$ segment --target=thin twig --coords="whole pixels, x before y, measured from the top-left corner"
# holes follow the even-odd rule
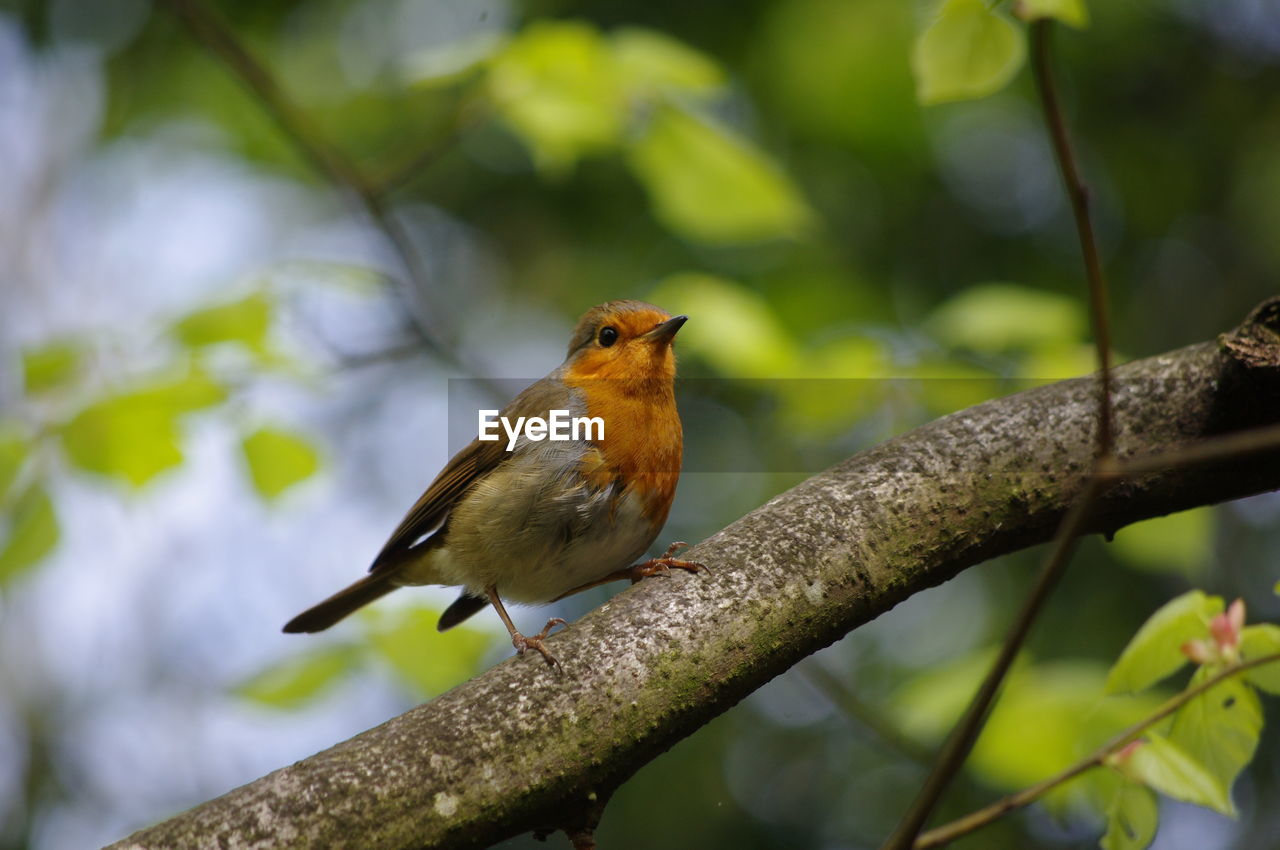
[[[1025,639],[1071,557],[1095,500],[1112,482],[1093,474],[1064,518],[1051,551],[1030,594],[1023,605],[990,671],[938,756],[938,760],[899,826],[884,844],[882,850],[906,850],[911,847],[946,790],[962,766],[981,731],[1006,676]],[[1097,469],[1110,468],[1113,451],[1112,388],[1107,290],[1089,212],[1088,193],[1079,175],[1057,91],[1049,68],[1049,20],[1036,20],[1032,25],[1032,65],[1048,128],[1076,222],[1089,282],[1090,303],[1098,365],[1099,387],[1097,449]]]
[[[1280,449],[1280,425],[1271,425],[1209,438],[1202,441],[1168,450],[1118,461],[1106,474],[1122,477],[1129,477],[1229,459],[1246,457],[1257,452]]]
[[[933,768],[901,823],[883,846],[881,850],[904,850],[911,847],[936,805],[967,757],[980,732],[998,692],[1031,627],[1073,553],[1090,511],[1104,484],[1103,478],[1091,475],[1061,524],[1049,555],[1033,589],[1001,647],[1000,653],[962,717],[946,741]]]
[[[457,108],[450,125],[424,147],[401,162],[393,165],[371,180],[379,197],[387,197],[403,188],[428,166],[436,162],[458,142],[464,132],[479,122],[485,113],[476,98],[467,98]]]
[[[1219,673],[1196,686],[1183,691],[1167,700],[1154,713],[1120,733],[1087,757],[1057,774],[1033,786],[1003,798],[975,812],[920,835],[913,846],[913,850],[924,850],[945,845],[984,826],[1010,812],[1028,805],[1058,786],[1095,767],[1105,764],[1107,759],[1186,703],[1229,678],[1255,667],[1280,661],[1280,652],[1241,663]]]
[[[1100,457],[1111,454],[1114,437],[1113,431],[1110,326],[1106,283],[1090,213],[1088,190],[1080,176],[1050,64],[1050,45],[1051,19],[1039,19],[1030,25],[1032,69],[1049,133],[1071,206],[1087,274],[1090,297],[1090,313],[1093,326],[1099,373],[1099,392],[1098,453]]]
[[[288,139],[315,169],[333,182],[361,196],[367,188],[359,172],[344,157],[321,141],[321,137],[301,110],[297,109],[282,91],[272,75],[243,46],[225,25],[197,0],[162,0],[178,16],[198,42],[220,59],[257,98]]]
[[[399,257],[413,286],[421,293],[429,292],[429,278],[424,264],[403,226],[389,213],[382,195],[346,157],[323,141],[320,133],[284,93],[272,75],[238,40],[227,26],[198,0],[163,0],[202,45],[221,60],[258,100],[293,145],[318,172],[353,198],[385,236]],[[410,306],[425,345],[437,355],[459,366],[463,365],[453,352],[451,335],[445,332],[447,324],[434,315],[426,315]]]

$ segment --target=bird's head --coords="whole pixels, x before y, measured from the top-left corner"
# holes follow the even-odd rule
[[[586,312],[580,320],[570,341],[565,367],[569,379],[608,379],[631,385],[656,383],[669,388],[675,376],[674,337],[688,317],[683,315],[674,317],[654,305],[632,300],[618,300],[599,305]]]

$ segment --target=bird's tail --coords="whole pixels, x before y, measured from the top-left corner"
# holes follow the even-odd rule
[[[300,614],[288,622],[282,630],[287,633],[314,633],[328,628],[358,609],[391,592],[400,586],[392,582],[387,572],[379,571],[368,575]]]

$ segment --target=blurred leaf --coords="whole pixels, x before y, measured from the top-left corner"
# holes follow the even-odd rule
[[[1116,534],[1111,545],[1112,550],[1129,564],[1145,569],[1164,572],[1192,573],[1205,566],[1212,552],[1215,515],[1212,509],[1206,507],[1139,522],[1124,528]]]
[[[629,146],[629,163],[651,197],[657,218],[669,229],[693,241],[711,244],[745,243],[799,235],[811,222],[811,211],[794,186],[768,157],[745,140],[674,107],[657,107],[644,134]]]
[[[69,382],[78,372],[82,357],[82,351],[79,346],[68,342],[57,342],[23,352],[22,359],[25,391],[29,394],[36,394],[60,388]]]
[[[908,58],[914,33],[913,5],[892,0],[852,3],[845,0],[791,0],[766,6],[762,30],[748,59],[770,100],[769,107],[800,136],[889,160],[896,167],[922,168],[929,153]]]
[[[968,288],[939,307],[927,321],[927,327],[938,340],[949,346],[987,353],[1042,349],[1048,346],[1077,343],[1082,339],[1085,328],[1085,313],[1077,299],[1009,283],[987,283]]]
[[[1168,739],[1204,767],[1221,787],[1227,802],[1226,808],[1218,809],[1227,814],[1235,814],[1229,799],[1229,789],[1240,772],[1252,758],[1257,746],[1263,723],[1262,707],[1256,692],[1240,676],[1227,679],[1187,703],[1175,713]],[[1189,688],[1201,684],[1217,671],[1210,667],[1201,667],[1191,679]]]
[[[495,107],[512,130],[529,146],[539,168],[549,175],[562,174],[584,155],[614,147],[621,138],[627,111],[625,92],[606,42],[592,25],[579,22],[542,20],[531,25],[509,43],[493,61],[488,78],[488,90]]]
[[[1103,850],[1145,850],[1153,840],[1158,826],[1158,802],[1154,793],[1144,785],[1133,782],[1125,782],[1113,797],[1106,813],[1107,821],[1107,830],[1100,843]]]
[[[687,314],[694,318],[682,329],[678,339],[678,349],[695,353],[726,377],[745,378],[773,378],[793,376],[798,360],[795,343],[786,329],[777,320],[768,302],[757,294],[734,282],[711,275],[690,272],[672,275],[662,281],[648,296],[676,314]]]
[[[891,705],[902,731],[909,737],[924,740],[938,740],[949,731],[970,701],[996,656],[996,648],[989,648],[970,653],[913,676],[892,695]],[[1022,653],[1015,662],[1006,680],[1005,693],[1025,676],[1030,662],[1029,657]]]
[[[238,343],[255,352],[262,352],[266,346],[266,339],[271,323],[271,303],[263,293],[255,293],[235,302],[209,307],[190,313],[174,325],[174,333],[181,342],[192,349],[230,342]]]
[[[427,608],[417,608],[400,615],[387,626],[380,612],[370,611],[364,617],[373,624],[370,635],[374,648],[386,659],[401,678],[423,697],[434,696],[452,687],[475,673],[485,652],[492,643],[491,637],[478,630],[462,626],[456,627],[443,634],[437,631],[436,624],[441,612]]]
[[[989,372],[977,367],[954,361],[926,361],[911,368],[908,373],[913,380],[908,386],[914,391],[919,393],[919,398],[933,416],[942,416],[989,400],[1007,393],[1001,381]]]
[[[1187,641],[1206,636],[1209,620],[1224,609],[1222,597],[1209,596],[1198,590],[1193,590],[1170,601],[1155,612],[1143,625],[1127,645],[1108,676],[1106,687],[1108,693],[1140,691],[1175,672],[1189,661],[1181,651],[1181,646]]]
[[[1020,69],[1025,57],[1025,41],[1017,26],[1005,16],[990,9],[984,0],[944,0],[935,19],[917,38],[912,54],[912,67],[916,77],[917,97],[922,104],[929,105],[951,101],[985,97],[1001,89]]]
[[[8,531],[0,551],[0,585],[7,583],[24,570],[36,564],[53,550],[61,536],[55,509],[47,492],[41,483],[37,482],[32,484],[16,499],[8,516]]]
[[[1100,664],[1082,661],[1057,661],[1037,664],[1028,668],[1022,679],[1012,686],[1007,686],[971,756],[973,769],[987,781],[1009,790],[1025,787],[1063,770],[1121,730],[1147,716],[1159,703],[1154,697],[1126,698],[1104,698],[1105,668]],[[1042,801],[1052,809],[1060,811],[1084,789],[1065,786],[1053,792]]]
[[[0,505],[16,480],[29,454],[29,446],[18,429],[0,426]]]
[[[1026,355],[1019,365],[1018,376],[1034,385],[1053,382],[1090,374],[1097,370],[1096,348],[1091,344],[1062,342],[1055,344],[1049,343],[1039,346]]]
[[[290,487],[314,474],[319,467],[319,455],[309,442],[299,435],[273,428],[263,428],[244,438],[242,446],[254,486],[263,497],[269,500],[277,497]]]
[[[351,671],[360,655],[353,647],[339,646],[322,649],[287,659],[257,674],[247,681],[235,687],[234,692],[242,698],[276,709],[296,708],[311,701]]]
[[[140,486],[164,470],[179,465],[182,460],[174,411],[166,407],[149,404],[135,397],[119,397],[96,403],[85,409],[62,428],[63,447],[72,463],[84,470],[121,478],[135,486]]]
[[[180,464],[183,456],[179,447],[178,416],[220,403],[225,397],[225,391],[202,371],[192,370],[184,377],[99,401],[85,408],[61,428],[63,446],[70,460],[81,469],[123,479],[134,486],[140,486],[161,472]]]
[[[633,93],[645,93],[651,90],[703,94],[721,87],[725,81],[725,74],[714,61],[688,46],[660,32],[637,27],[624,27],[612,34],[612,48],[623,85]]]
[[[226,398],[226,390],[201,368],[189,368],[182,377],[133,392],[120,399],[129,399],[164,410],[176,415],[199,411],[222,403]]]
[[[1159,704],[1157,697],[1107,698],[1103,695],[1105,668],[1093,662],[1062,661],[1033,664],[1021,658],[1006,680],[1002,693],[970,757],[969,766],[983,780],[1002,789],[1014,790],[1026,787],[1061,771],[1129,725],[1149,715]],[[940,740],[953,726],[987,672],[996,653],[994,648],[965,656],[951,664],[919,674],[893,696],[891,705],[904,733],[925,740]],[[1089,789],[1077,781],[1055,791],[1043,800],[1050,808],[1061,810],[1069,801],[1083,797]]]
[[[1248,626],[1242,630],[1240,648],[1241,656],[1246,661],[1280,653],[1280,626],[1268,623]],[[1280,662],[1273,662],[1251,669],[1243,674],[1249,683],[1269,693],[1280,695]]]
[[[1026,20],[1032,20],[1046,18],[1055,19],[1079,29],[1087,28],[1089,21],[1088,11],[1083,0],[1020,0],[1016,7],[1018,16]]]
[[[1215,778],[1209,770],[1175,743],[1152,732],[1125,761],[1123,769],[1126,774],[1140,780],[1161,793],[1178,800],[1208,807],[1229,815],[1234,813],[1225,785]]]
[[[884,399],[886,386],[882,379],[889,367],[889,358],[881,342],[871,338],[850,336],[830,341],[805,356],[812,380],[793,380],[782,382],[780,392],[784,398],[780,411],[785,428],[802,433],[831,435],[848,429],[850,425],[874,414]]]

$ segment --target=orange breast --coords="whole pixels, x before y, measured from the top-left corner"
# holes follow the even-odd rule
[[[598,449],[586,458],[584,472],[593,483],[603,486],[617,480],[642,498],[645,515],[657,526],[665,521],[676,491],[682,456],[682,431],[671,385],[666,382],[646,382],[639,386],[615,379],[575,380],[569,378],[566,382],[583,390],[589,416],[602,418],[605,424],[603,439],[593,441]]]

